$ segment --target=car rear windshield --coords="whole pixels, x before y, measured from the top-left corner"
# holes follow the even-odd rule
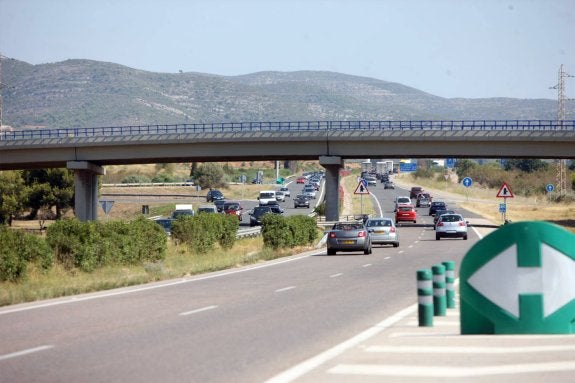
[[[370,227],[374,227],[391,226],[392,224],[391,220],[370,220],[367,222],[367,226]]]
[[[441,217],[441,221],[446,222],[456,222],[464,220],[461,217],[457,215],[442,215]]]
[[[335,230],[358,230],[363,228],[363,225],[361,224],[349,223],[343,223],[341,224],[335,224],[333,228]]]

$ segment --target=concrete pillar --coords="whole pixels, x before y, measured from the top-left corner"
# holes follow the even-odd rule
[[[326,195],[325,199],[326,203],[325,215],[327,221],[339,221],[339,171],[343,164],[342,158],[338,156],[320,156],[319,162],[326,170],[325,185]]]
[[[75,215],[80,221],[97,220],[98,204],[98,175],[105,175],[105,169],[95,164],[85,161],[69,161],[66,168],[74,170],[75,176]]]

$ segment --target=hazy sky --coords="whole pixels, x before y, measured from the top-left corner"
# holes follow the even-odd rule
[[[262,71],[324,70],[369,77],[403,84],[443,97],[480,97],[557,98],[557,92],[548,88],[558,83],[559,66],[563,64],[567,72],[575,75],[575,0],[281,0],[0,0],[0,54],[33,64],[56,62],[68,59],[91,59],[116,63],[153,72],[200,72],[224,75],[239,75]],[[566,80],[567,95],[575,98],[575,78]]]

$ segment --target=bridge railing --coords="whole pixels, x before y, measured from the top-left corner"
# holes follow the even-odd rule
[[[403,131],[420,130],[439,130],[446,131],[477,130],[536,131],[575,130],[575,120],[564,121],[550,120],[457,120],[445,121],[421,120],[419,121],[290,121],[209,123],[129,126],[84,128],[50,129],[17,130],[0,132],[0,141],[13,141],[17,140],[104,137],[188,134],[213,133],[258,132],[284,132],[323,131],[327,133],[334,131],[351,130],[376,131],[381,130],[399,130]]]

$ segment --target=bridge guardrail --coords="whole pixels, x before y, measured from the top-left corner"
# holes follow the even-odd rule
[[[447,131],[460,130],[527,130],[534,131],[575,130],[575,120],[560,121],[556,120],[450,120],[443,121],[422,120],[418,121],[322,121],[250,122],[210,123],[186,124],[126,126],[112,127],[18,130],[4,131],[0,132],[0,141],[10,141],[34,139],[75,138],[134,136],[144,135],[194,134],[203,133],[267,132],[330,131],[353,130],[443,130]]]

